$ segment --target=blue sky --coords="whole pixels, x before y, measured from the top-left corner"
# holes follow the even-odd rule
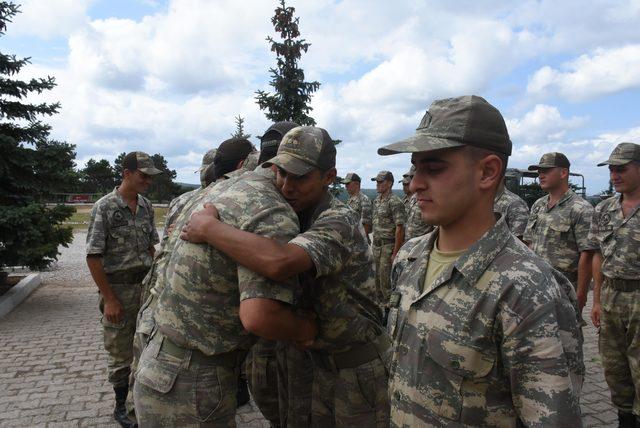
[[[408,167],[408,156],[378,157],[376,148],[410,135],[433,99],[468,94],[481,95],[503,112],[515,148],[509,166],[526,167],[548,151],[563,151],[572,162],[572,170],[585,174],[588,194],[607,188],[607,170],[595,167],[620,141],[640,142],[640,0],[614,1],[448,1],[290,0],[300,20],[301,32],[312,45],[302,62],[308,79],[323,83],[312,102],[314,119],[334,137],[344,140],[338,150],[338,174],[354,171],[366,178],[385,168],[400,176]],[[23,71],[22,77],[55,75],[59,87],[39,99],[62,102],[61,113],[50,120],[54,137],[77,145],[79,167],[92,157],[112,160],[121,151],[139,150],[164,154],[180,181],[197,183],[195,171],[205,151],[218,145],[233,132],[235,115],[244,116],[249,134],[260,135],[269,124],[252,99],[256,89],[268,89],[268,70],[275,61],[264,38],[273,34],[270,19],[277,2],[261,0],[232,1],[196,0],[24,0],[22,11],[0,40],[1,52],[32,57],[32,65]]]

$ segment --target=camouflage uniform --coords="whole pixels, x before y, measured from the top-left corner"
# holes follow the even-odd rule
[[[297,287],[295,283],[277,284],[253,273],[207,245],[177,240],[165,272],[165,286],[159,296],[153,313],[157,329],[142,354],[136,374],[134,393],[137,414],[141,424],[156,425],[174,425],[203,424],[219,426],[231,426],[235,425],[236,391],[240,365],[247,351],[257,338],[244,330],[238,316],[240,300],[252,298],[269,298],[293,304]],[[280,240],[289,240],[299,229],[296,216],[275,187],[273,172],[264,170],[243,174],[242,179],[220,192],[201,197],[200,203],[213,202],[217,207],[221,220],[236,227]],[[184,215],[201,208],[199,202],[188,211]]]
[[[315,276],[300,278],[310,290],[312,306],[318,318],[319,331],[311,353],[314,364],[311,425],[315,427],[346,426],[388,426],[389,408],[387,392],[387,363],[390,356],[388,338],[381,325],[381,310],[375,302],[377,293],[372,265],[371,250],[350,210],[341,202],[327,194],[311,216],[303,222],[303,233],[289,242],[303,248],[312,260],[315,268]],[[305,223],[310,224],[307,230]]]
[[[373,225],[372,229],[373,237],[373,244],[372,248],[376,272],[376,283],[381,302],[386,305],[388,301],[390,290],[390,274],[392,261],[391,259],[395,244],[395,234],[396,226],[406,224],[406,213],[402,201],[392,193],[384,197],[379,194],[373,202]]]
[[[407,212],[407,218],[405,232],[405,242],[413,238],[427,234],[433,230],[433,226],[425,223],[422,217],[422,213],[420,207],[417,202],[417,197],[415,194],[411,197],[409,209]]]
[[[601,290],[601,310],[599,344],[606,381],[611,392],[612,402],[620,411],[640,416],[640,233],[640,216],[638,207],[625,219],[621,207],[622,197],[618,195],[607,199],[598,204],[593,215],[589,237],[597,246],[602,255],[602,264],[601,269],[604,279]]]
[[[116,388],[128,386],[136,316],[139,309],[142,289],[141,282],[153,262],[150,250],[159,240],[154,221],[154,212],[151,203],[139,194],[136,212],[134,215],[120,194],[115,190],[99,200],[93,205],[86,241],[86,255],[102,255],[102,263],[111,287],[124,309],[124,316],[121,322],[116,325],[102,318],[105,350],[109,353],[108,368],[108,379]],[[98,307],[102,313],[105,304],[101,295]]]
[[[497,193],[494,204],[494,212],[499,213],[504,217],[509,228],[514,235],[521,238],[524,234],[529,216],[529,209],[526,202],[517,195],[505,188]]]
[[[578,264],[581,252],[595,249],[588,237],[593,211],[593,206],[569,189],[552,208],[548,208],[549,195],[540,198],[533,204],[523,240],[529,243],[532,250],[562,273],[576,286],[578,277]]]
[[[361,224],[366,225],[364,224],[372,225],[372,204],[370,199],[365,195],[361,191],[356,195],[350,196],[347,202],[347,204],[352,210],[356,212],[356,217],[361,220]]]
[[[391,427],[430,426],[516,426],[517,421],[527,426],[581,426],[579,400],[579,391],[584,373],[581,331],[578,326],[575,294],[571,285],[511,234],[503,218],[451,265],[432,284],[424,285],[428,261],[439,230],[405,244],[397,256],[393,269],[393,291],[387,328],[394,339],[394,353],[390,377]]]

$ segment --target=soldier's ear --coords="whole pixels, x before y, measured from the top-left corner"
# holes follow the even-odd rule
[[[490,154],[479,161],[481,170],[480,182],[478,183],[480,188],[488,190],[494,187],[496,190],[501,181],[502,177],[502,161],[498,155]]]

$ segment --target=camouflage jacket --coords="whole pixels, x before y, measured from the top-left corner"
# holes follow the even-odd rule
[[[243,329],[238,314],[240,301],[249,298],[267,298],[293,304],[298,287],[294,280],[284,284],[277,284],[237,264],[220,252],[205,244],[194,244],[177,239],[166,267],[164,288],[159,295],[154,312],[154,318],[158,330],[182,347],[199,350],[208,356],[240,349],[248,350],[257,338]],[[188,210],[183,210],[183,215],[190,216],[191,212],[200,210],[204,203],[210,202],[216,205],[221,221],[239,229],[287,242],[300,231],[296,215],[275,187],[274,174],[268,169],[245,173],[234,184],[219,189],[217,185]]]
[[[404,206],[401,200],[391,192],[389,195],[383,198],[379,193],[373,203],[372,229],[374,240],[380,239],[393,241],[395,238],[395,232],[396,226],[405,224],[406,220],[406,214]]]
[[[405,195],[401,200],[405,209],[405,212],[407,216],[408,216],[412,203],[412,199],[413,195],[411,196],[410,196]]]
[[[304,285],[309,288],[313,308],[318,318],[319,332],[314,345],[314,349],[330,353],[346,351],[356,345],[367,343],[383,332],[381,321],[382,315],[379,307],[376,302],[377,294],[374,272],[372,251],[360,229],[362,228],[349,208],[328,193],[326,199],[306,223],[311,225],[290,242],[304,249],[312,260],[315,268],[312,278],[308,278]]]
[[[424,222],[421,210],[418,204],[416,195],[412,195],[411,199],[411,203],[407,212],[407,218],[405,230],[405,242],[416,237],[421,236],[432,231],[434,227]]]
[[[505,219],[509,228],[514,235],[521,238],[524,234],[529,216],[529,210],[526,202],[517,195],[505,188],[504,190],[497,195],[494,204],[494,212],[500,213]]]
[[[547,207],[549,195],[540,198],[533,204],[523,239],[530,244],[530,248],[537,254],[563,273],[572,282],[577,281],[578,267],[580,252],[595,249],[588,237],[593,211],[593,206],[569,189],[551,209]]]
[[[168,230],[169,226],[175,222],[179,214],[187,203],[190,200],[199,193],[204,190],[201,186],[199,188],[186,192],[178,196],[171,201],[169,205],[165,221],[164,227],[163,238],[163,243],[168,237]]]
[[[579,392],[584,372],[581,331],[577,319],[576,297],[571,284],[531,251],[510,232],[504,220],[500,219],[485,235],[465,252],[432,283],[425,288],[424,282],[430,253],[439,231],[409,241],[399,252],[393,265],[391,305],[387,327],[394,341],[394,356],[390,375],[391,425],[397,427],[430,426],[515,426],[518,419],[526,426],[581,426]]]
[[[360,218],[362,224],[372,224],[372,205],[371,200],[361,192],[357,194],[359,195],[352,196],[348,199],[347,204],[352,210],[356,212],[358,218]]]
[[[148,269],[152,263],[150,248],[160,241],[154,223],[154,211],[151,203],[140,194],[138,198],[136,213],[132,213],[127,204],[116,189],[98,200],[92,208],[86,242],[86,255],[101,255],[105,272],[109,274],[113,273]]]
[[[603,257],[601,271],[605,277],[636,280],[640,279],[640,225],[640,216],[638,207],[625,219],[621,207],[622,195],[616,195],[601,202],[596,206],[589,233],[589,238],[595,247],[599,250]]]

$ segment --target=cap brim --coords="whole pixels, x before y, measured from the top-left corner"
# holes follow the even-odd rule
[[[298,176],[301,176],[306,174],[317,167],[306,162],[287,153],[282,153],[267,161],[263,163],[263,167],[267,167],[274,165],[284,170],[288,173]]]
[[[607,165],[620,166],[625,165],[632,161],[633,160],[613,160],[609,159],[609,160],[597,164],[598,167]]]
[[[406,153],[425,152],[451,148],[465,146],[465,144],[448,139],[435,137],[423,134],[418,133],[408,138],[395,143],[380,148],[376,151],[380,155],[389,155],[401,153]]]
[[[145,174],[150,175],[157,175],[162,173],[162,171],[156,168],[152,167],[148,168],[139,168],[140,171]]]
[[[343,184],[348,184],[353,181],[351,180],[341,180],[340,183]]]

